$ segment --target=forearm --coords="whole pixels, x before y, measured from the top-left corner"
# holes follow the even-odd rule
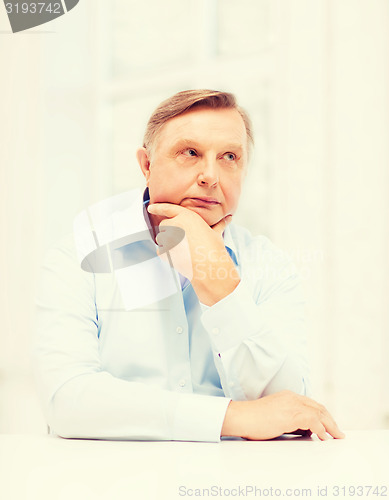
[[[228,259],[214,262],[208,262],[206,270],[198,269],[194,276],[191,283],[194,290],[201,303],[208,306],[212,306],[233,292],[240,282],[240,276],[231,259],[228,256]]]
[[[212,307],[205,309],[202,316],[202,323],[208,333],[214,356],[214,361],[217,368],[225,395],[235,400],[252,400],[264,395],[287,389],[305,395],[305,380],[307,376],[307,363],[305,353],[305,330],[303,322],[300,318],[299,305],[286,307],[282,301],[268,301],[257,305],[247,284],[243,280],[230,295]]]
[[[229,399],[191,394],[180,394],[141,383],[132,382],[116,378],[105,372],[76,376],[64,384],[56,393],[49,406],[48,423],[54,433],[67,438],[146,440],[162,440],[219,441],[220,431]]]

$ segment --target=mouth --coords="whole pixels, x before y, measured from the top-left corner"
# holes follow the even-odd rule
[[[204,206],[208,207],[220,205],[220,202],[213,198],[209,197],[203,197],[199,198],[187,198],[190,202],[196,206]]]

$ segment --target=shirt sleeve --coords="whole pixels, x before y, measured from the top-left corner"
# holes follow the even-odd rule
[[[67,438],[201,441],[218,442],[225,414],[231,398],[192,394],[180,394],[142,383],[117,378],[102,369],[99,353],[98,326],[98,313],[96,309],[94,275],[81,270],[72,250],[71,237],[66,242],[48,252],[41,273],[40,283],[37,296],[36,333],[34,345],[34,368],[37,385],[46,421],[54,433]]]
[[[263,255],[263,248],[257,248],[255,252],[251,247],[251,259],[248,265],[244,266],[240,282],[234,291],[211,307],[202,307],[202,323],[208,333],[214,356],[214,360],[225,395],[235,400],[252,400],[276,392],[287,389],[303,395],[310,395],[306,350],[306,331],[304,321],[304,301],[302,285],[294,265],[287,259],[273,256],[264,262],[261,258],[253,259],[253,255]]]

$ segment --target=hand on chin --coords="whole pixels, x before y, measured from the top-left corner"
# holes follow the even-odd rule
[[[182,206],[187,209],[197,214],[211,227],[220,221],[223,217],[223,214],[219,215],[215,213],[211,213],[211,211],[209,210],[205,210],[200,207],[187,206],[179,204]]]

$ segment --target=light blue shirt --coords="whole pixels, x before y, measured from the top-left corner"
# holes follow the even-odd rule
[[[53,432],[64,437],[108,439],[218,441],[229,400],[251,400],[285,389],[307,394],[306,338],[304,324],[304,303],[300,280],[292,263],[264,236],[253,237],[247,230],[232,223],[223,231],[224,243],[242,279],[234,291],[211,307],[200,303],[190,283],[156,255],[156,246],[149,232],[150,224],[145,206],[148,190],[143,193],[122,193],[113,203],[93,206],[76,220],[75,233],[48,251],[42,271],[37,300],[37,326],[34,356],[37,382],[47,422]],[[144,236],[106,254],[110,270],[89,272],[81,269],[87,255],[93,256],[111,242],[131,234]],[[99,258],[98,265],[104,265],[105,259]]]

